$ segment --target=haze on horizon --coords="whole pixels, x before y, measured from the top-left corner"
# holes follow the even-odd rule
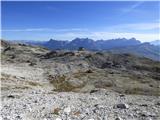
[[[130,1],[120,2],[116,1],[112,2],[107,1],[99,2],[89,2],[83,1],[79,2],[75,1],[69,2],[43,1],[39,2],[27,1],[26,2],[22,1],[17,2],[13,1],[2,1],[1,7],[2,7],[2,28],[1,35],[2,39],[13,40],[48,40],[51,38],[61,40],[71,40],[77,37],[84,38],[90,38],[96,40],[104,39],[125,38],[130,38],[134,37],[139,40],[143,42],[147,42],[159,39],[160,22],[159,13],[160,1],[141,2],[143,1],[128,2]]]

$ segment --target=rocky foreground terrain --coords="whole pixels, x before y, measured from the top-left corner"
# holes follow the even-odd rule
[[[12,44],[5,41],[1,41],[1,102],[2,100],[1,114],[2,120],[160,120],[160,63],[149,59],[135,56],[128,54],[113,54],[106,52],[94,52],[82,50],[78,51],[50,51],[44,48],[36,46],[32,46],[24,44]]]

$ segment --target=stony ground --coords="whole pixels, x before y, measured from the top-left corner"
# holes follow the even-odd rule
[[[63,92],[59,93],[55,92],[51,92],[44,90],[26,90],[22,93],[16,92],[15,91],[8,93],[2,93],[2,110],[1,115],[4,120],[160,120],[160,98],[152,96],[132,95],[124,95],[104,90],[89,94],[90,93],[74,93],[70,92],[70,93]]]
[[[160,88],[159,73],[159,63],[142,58],[138,58],[126,55],[116,56],[109,58],[111,55],[102,56],[102,53],[82,52],[50,52],[44,48],[22,45],[23,44],[9,45],[4,42],[4,48],[2,48],[1,82],[1,102],[2,100],[1,117],[2,120],[160,120],[160,99],[159,92]],[[123,63],[123,61],[127,61],[127,63]]]

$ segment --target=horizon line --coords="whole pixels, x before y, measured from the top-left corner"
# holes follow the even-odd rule
[[[136,41],[140,41],[142,43],[149,43],[154,41],[158,41],[156,40],[160,41],[159,39],[151,40],[153,41],[148,41],[148,42],[140,40],[134,37],[131,37],[128,39],[124,37],[119,38],[121,37],[119,37],[110,39],[94,39],[87,37],[75,37],[74,39],[68,40],[57,39],[51,38],[47,40],[37,40],[33,39],[35,40],[28,39],[24,40],[26,39],[15,39],[17,40],[13,39],[6,39],[0,38],[0,40],[11,41],[29,41],[42,42],[46,42],[51,40],[60,41],[72,41],[76,39],[89,39],[95,41],[101,41],[101,40],[105,41],[114,40],[123,39],[128,40],[135,39]]]

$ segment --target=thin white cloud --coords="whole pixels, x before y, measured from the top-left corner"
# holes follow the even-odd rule
[[[88,31],[88,29],[86,28],[72,28],[68,29],[57,29],[53,31],[61,32],[74,31]]]
[[[137,1],[136,3],[131,6],[127,8],[122,9],[123,14],[125,14],[131,12],[141,5],[142,3],[143,5],[144,1]]]
[[[35,37],[35,40],[39,39],[46,40],[50,39],[49,37],[53,36],[54,39],[65,40],[71,40],[77,37],[82,37],[82,38],[86,37],[91,38],[96,40],[103,39],[108,40],[106,39],[121,38],[130,38],[134,37],[137,39],[143,41],[141,42],[147,41],[145,42],[149,41],[156,40],[160,38],[159,33],[154,31],[155,30],[160,29],[160,23],[158,22],[156,23],[139,23],[127,24],[123,24],[107,27],[107,29],[96,31],[98,30],[90,30],[86,28],[64,28],[60,29],[44,28],[36,28],[18,29],[8,29],[2,30],[2,36],[6,36],[7,37],[13,35],[15,36],[17,33],[17,36],[21,35],[19,33],[20,32],[24,33],[22,35],[28,37],[28,39],[34,39]],[[34,35],[30,33],[35,32]],[[25,39],[23,38],[18,38],[21,39]],[[29,33],[30,35],[28,35]],[[40,36],[42,37],[39,37]]]
[[[160,22],[155,22],[157,23],[139,23],[125,24],[121,24],[113,26],[108,27],[108,30],[117,30],[118,31],[120,30],[129,31],[127,30],[132,31],[130,30],[134,31],[132,30],[137,31],[137,30],[144,31],[151,30],[160,29]]]
[[[27,28],[25,29],[3,29],[0,31],[4,32],[2,31],[7,32],[27,32],[40,31],[49,30],[45,28]]]
[[[145,33],[139,33],[117,32],[100,31],[94,31],[90,32],[67,32],[49,33],[38,33],[38,32],[33,35],[31,33],[27,32],[23,33],[24,34],[19,34],[18,32],[11,34],[2,34],[3,39],[12,39],[18,40],[26,38],[24,39],[29,40],[49,40],[51,38],[59,40],[71,40],[77,37],[84,38],[90,38],[95,40],[99,40],[101,39],[105,40],[119,38],[125,38],[129,39],[133,37],[134,37],[139,40],[143,42],[147,42],[155,40],[158,40],[160,37],[160,35],[157,33],[149,33],[151,34]]]
[[[67,28],[59,29],[45,28],[27,28],[25,29],[3,29],[0,31],[4,32],[2,31],[7,32],[38,32],[42,31],[46,32],[44,31],[49,32],[47,31],[54,32],[64,32],[77,31],[86,31],[89,29],[85,28]]]
[[[110,26],[109,26],[105,29],[108,31],[113,31],[113,29],[115,33],[115,29],[118,33],[120,29],[121,30],[125,30],[123,31],[134,30],[139,30],[143,31],[148,30],[160,29],[160,22],[157,22],[153,23],[137,23],[125,24],[121,24]],[[79,32],[88,31],[90,30],[86,28],[64,28],[60,29],[46,28],[27,28],[23,29],[3,29],[0,31],[4,32],[2,31],[7,32],[38,32],[43,31],[50,32],[48,31],[53,32],[70,32],[75,31]]]

